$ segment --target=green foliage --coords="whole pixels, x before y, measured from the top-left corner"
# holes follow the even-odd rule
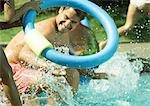
[[[106,34],[104,29],[99,22],[95,19],[91,17],[90,16],[89,20],[91,27],[91,31],[92,29],[95,35],[97,40],[105,40],[106,38]]]
[[[18,28],[14,28],[3,30],[0,31],[0,42],[4,42],[3,43],[10,41],[14,36],[14,35],[18,33],[21,29],[19,26]]]
[[[135,42],[150,42],[150,25],[149,18],[147,17],[143,18],[142,16],[138,23],[134,26],[133,30],[131,31],[127,34],[129,39],[133,39],[137,41]],[[132,36],[133,35],[135,36]]]

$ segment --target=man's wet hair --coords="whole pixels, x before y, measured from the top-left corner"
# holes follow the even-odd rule
[[[83,18],[87,15],[86,14],[84,11],[77,9],[74,8],[75,12],[76,10],[77,16],[81,19],[79,20],[85,19]],[[62,8],[64,10],[71,8],[72,7],[59,7]]]

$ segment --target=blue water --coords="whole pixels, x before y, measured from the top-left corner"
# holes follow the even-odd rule
[[[75,100],[82,106],[149,106],[150,102],[150,98],[149,100],[150,94],[150,76],[149,74],[145,74],[139,77],[141,78],[138,81],[137,87],[133,90],[127,90],[121,88],[119,88],[123,90],[119,91],[122,93],[120,95],[119,92],[116,91],[115,93],[112,87],[112,91],[108,91],[102,90],[109,87],[107,85],[103,86],[104,88],[95,89],[91,89],[91,86],[89,85],[81,85],[79,88],[79,90],[77,96],[76,95]],[[104,81],[103,83],[107,84],[108,83]],[[130,85],[128,85],[129,89],[130,89]],[[130,81],[132,81],[131,79]]]
[[[75,99],[80,105],[81,106],[150,106],[149,103],[150,105],[150,73],[145,73],[141,75],[139,73],[143,68],[143,64],[138,60],[131,63],[127,60],[128,56],[126,54],[120,53],[118,54],[117,54],[110,60],[106,63],[100,66],[98,70],[95,71],[99,72],[105,70],[110,76],[108,80],[92,80],[88,83],[90,84],[82,85],[84,84],[80,85],[78,93],[75,98]]]
[[[66,87],[63,85],[59,87],[62,84],[57,84],[59,85],[58,87],[55,80],[53,83],[53,78],[51,78],[51,81],[46,78],[47,79],[50,86],[58,92],[62,98],[62,101],[54,105],[55,106],[149,106],[150,102],[150,73],[147,73],[140,75],[140,71],[142,71],[144,65],[143,65],[141,60],[137,60],[133,62],[129,62],[128,58],[132,58],[126,53],[116,53],[110,60],[105,63],[101,65],[96,69],[95,68],[95,72],[104,72],[108,74],[108,80],[90,80],[89,83],[87,82],[84,84],[80,84],[77,94],[74,98],[71,92],[71,89],[68,84]]]
[[[141,75],[139,74],[142,69],[143,71],[143,66],[144,66],[140,60],[137,60],[133,62],[129,62],[128,58],[131,58],[125,53],[116,53],[110,60],[105,63],[101,65],[96,69],[95,68],[95,72],[104,72],[108,74],[108,80],[91,80],[85,84],[80,84],[79,87],[78,91],[76,96],[73,96],[71,89],[69,85],[66,81],[64,77],[55,79],[52,75],[51,77],[50,74],[46,74],[42,76],[41,81],[40,83],[50,87],[53,93],[53,91],[58,92],[61,98],[61,102],[57,102],[54,106],[150,106],[150,98],[149,100],[150,94],[150,73],[145,73]],[[4,106],[7,102],[6,97],[5,98],[3,91],[0,95],[1,96],[0,101],[0,106]],[[53,70],[65,68],[66,67],[58,66],[55,64],[51,64],[49,72],[51,73]],[[37,97],[35,95],[35,91],[33,88],[33,94],[29,96]],[[56,95],[50,94],[49,96],[55,99]],[[37,98],[32,98],[34,99],[28,100],[31,101]],[[49,106],[46,104],[42,106]],[[22,105],[25,106],[31,106],[29,105]],[[28,101],[27,99],[27,103],[29,103]]]

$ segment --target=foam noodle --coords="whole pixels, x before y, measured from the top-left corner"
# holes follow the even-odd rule
[[[58,52],[53,49],[48,49],[44,50],[43,49],[47,47],[47,44],[45,47],[45,41],[42,40],[45,40],[40,38],[40,41],[34,40],[37,38],[35,37],[31,40],[35,39],[33,40],[39,43],[34,45],[34,47],[36,47],[37,44],[38,46],[39,47],[35,48],[34,48],[36,52],[36,49],[38,50],[37,54],[39,55],[43,51],[42,56],[55,63],[69,67],[76,68],[91,68],[99,65],[105,62],[111,58],[117,49],[119,40],[117,28],[114,22],[111,17],[107,14],[108,13],[95,4],[91,2],[88,0],[41,0],[42,4],[41,2],[39,6],[42,10],[52,7],[69,6],[79,9],[89,14],[98,20],[100,24],[101,25],[103,26],[106,32],[107,36],[107,44],[104,49],[97,53],[90,55],[82,56],[78,56],[68,55]],[[36,11],[34,10],[29,10],[25,15],[23,21],[23,26],[25,33],[30,32],[30,30],[34,29],[34,23],[36,15]],[[40,50],[38,49],[40,48],[39,46],[42,46]],[[32,37],[29,37],[29,41],[31,38]],[[44,46],[43,48],[43,41],[44,42]],[[42,43],[42,44],[38,44],[40,43]],[[33,45],[33,42],[32,43]]]
[[[47,47],[52,48],[53,48],[52,44],[46,39],[45,38],[40,32],[35,29],[31,29],[33,30],[28,31],[25,36],[25,42],[28,43],[26,44],[30,46],[30,47],[37,56],[40,56],[44,49],[49,48]]]

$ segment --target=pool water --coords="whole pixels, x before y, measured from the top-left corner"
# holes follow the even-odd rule
[[[129,84],[128,83],[128,88],[130,89],[124,88],[117,88],[121,86],[118,85],[111,85],[110,87],[110,83],[107,81],[93,81],[88,85],[81,85],[79,90],[78,93],[78,94],[75,98],[81,106],[149,106],[150,102],[150,98],[149,100],[150,94],[150,75],[145,74],[145,75],[140,76],[139,80],[137,80],[137,84],[135,88],[131,90],[131,88],[129,88],[134,86]],[[116,86],[116,90],[115,92],[115,87],[112,86]],[[129,79],[129,81],[133,81],[131,80]],[[97,85],[102,84],[99,86]],[[92,85],[92,86],[90,85],[91,83]],[[94,85],[97,84],[96,86]]]
[[[135,59],[135,61],[131,62],[129,62],[129,58],[133,58],[131,56],[126,53],[116,53],[110,60],[105,63],[101,65],[96,69],[95,68],[95,72],[103,72],[107,73],[109,77],[108,80],[91,80],[87,83],[80,83],[78,91],[76,96],[73,96],[72,91],[71,93],[71,88],[68,83],[67,84],[64,77],[60,78],[61,81],[57,81],[54,77],[49,75],[50,74],[46,74],[41,78],[41,82],[51,87],[52,90],[58,92],[60,96],[62,99],[61,101],[54,104],[53,106],[149,106],[150,102],[150,73],[144,73],[140,75],[139,73],[143,70],[143,65],[141,60]],[[5,106],[8,102],[7,98],[4,96],[4,92],[1,92],[0,97],[1,95],[0,102],[0,106]],[[51,64],[50,68],[51,70],[55,70],[55,68],[64,68],[66,67],[58,66],[55,64]],[[35,90],[33,89],[31,90],[33,91],[30,96],[35,96]],[[50,97],[55,98],[55,95],[51,94]],[[27,105],[28,103],[22,106],[29,106],[31,105]],[[48,106],[47,104],[43,104],[42,106]]]
[[[149,73],[145,73],[141,75],[138,73],[143,69],[143,65],[140,60],[137,60],[131,63],[132,62],[129,62],[127,58],[129,58],[126,53],[117,53],[114,57],[107,62],[100,66],[99,67],[96,71],[98,72],[103,71],[101,72],[106,72],[110,75],[108,80],[92,80],[86,85],[80,85],[78,93],[75,99],[80,105],[81,106],[149,106],[150,102],[150,98],[149,100],[150,94],[150,75]]]

